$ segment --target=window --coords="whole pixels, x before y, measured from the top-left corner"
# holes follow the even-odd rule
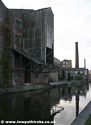
[[[68,61],[66,61],[66,65],[68,65]]]
[[[63,69],[64,68],[67,66],[63,65]]]
[[[15,36],[15,41],[20,44],[21,42],[21,36],[17,34]]]
[[[28,33],[29,35],[29,30],[28,29],[23,31],[23,35],[25,39],[29,39],[28,36],[29,38]]]
[[[15,34],[15,43],[16,47],[19,47],[20,49],[21,45],[21,39],[22,41],[21,35]]]
[[[63,61],[63,64],[65,64],[65,61]]]
[[[21,30],[21,23],[22,25],[21,20],[17,19],[16,19],[16,29]]]
[[[27,39],[23,40],[24,44],[23,42],[24,45],[23,48],[26,49],[28,49],[29,46],[28,45],[29,41]]]

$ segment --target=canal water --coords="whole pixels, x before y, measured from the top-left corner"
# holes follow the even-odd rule
[[[62,87],[53,88],[49,90],[40,90],[36,91],[26,92],[15,94],[6,95],[0,96],[0,120],[10,120],[18,121],[16,120],[25,121],[46,121],[51,123],[48,125],[70,125],[71,123],[87,104],[90,101],[91,97],[91,85],[87,83],[82,83],[78,84],[79,83],[72,85],[71,84],[65,85],[60,86]],[[54,124],[53,122],[54,120]]]

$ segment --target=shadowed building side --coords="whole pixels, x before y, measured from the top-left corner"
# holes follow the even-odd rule
[[[7,12],[9,12],[7,7],[3,4],[2,0],[0,0],[0,87],[9,85],[10,83],[11,77],[11,73],[9,69],[10,69],[11,62],[10,61],[10,55],[11,57],[10,48],[10,41],[11,43],[10,36],[10,27],[8,15],[9,13]]]

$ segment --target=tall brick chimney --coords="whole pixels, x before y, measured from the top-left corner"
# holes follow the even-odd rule
[[[86,59],[84,57],[84,67],[86,70]]]
[[[79,57],[78,46],[78,42],[75,42],[75,68],[79,68]]]

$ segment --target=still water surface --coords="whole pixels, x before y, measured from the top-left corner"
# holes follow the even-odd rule
[[[71,123],[74,119],[82,110],[87,104],[90,101],[91,97],[91,85],[87,83],[80,83],[82,84],[70,85],[64,85],[58,88],[56,88],[49,90],[41,90],[29,92],[20,93],[16,94],[6,95],[0,96],[0,120],[24,120],[22,121],[34,120],[39,121],[37,120],[48,121],[55,121],[54,125],[70,125]],[[64,110],[61,110],[61,108],[63,109],[64,107]],[[54,124],[49,124],[52,125]]]

